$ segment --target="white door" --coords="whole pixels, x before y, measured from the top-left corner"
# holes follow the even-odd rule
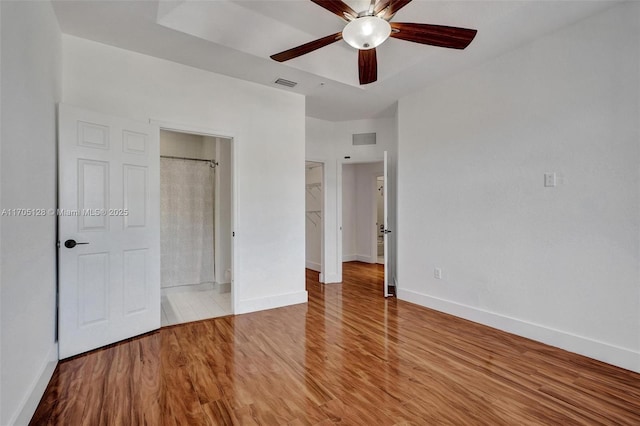
[[[383,194],[384,216],[384,229],[383,234],[384,256],[384,288],[383,290],[385,298],[392,295],[389,291],[389,281],[391,276],[389,268],[390,264],[389,259],[389,235],[391,231],[389,228],[388,211],[389,207],[388,198],[389,191],[388,188],[388,156],[387,151],[384,151],[384,161],[383,184]]]
[[[160,320],[159,130],[157,126],[92,112],[67,105],[59,105],[59,204],[58,219],[59,231],[59,354],[62,359],[159,328]]]

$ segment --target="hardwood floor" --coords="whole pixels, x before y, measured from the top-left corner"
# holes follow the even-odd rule
[[[640,375],[625,370],[405,302],[381,297],[381,266],[355,263],[344,264],[344,284],[319,285],[316,272],[306,271],[310,303],[233,317],[224,317],[173,326],[60,363],[31,423],[35,425],[55,424],[74,425],[208,425],[328,425],[332,424],[375,425],[534,425],[579,424],[640,425]]]

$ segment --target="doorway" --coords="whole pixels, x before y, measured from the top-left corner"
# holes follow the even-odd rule
[[[207,135],[161,129],[160,134],[160,233],[161,271],[161,325],[165,326],[232,314],[231,280],[231,139]]]
[[[342,206],[342,255],[343,269],[366,271],[368,277],[380,277],[380,288],[384,287],[383,277],[385,268],[384,253],[384,220],[385,214],[384,191],[384,161],[379,161],[371,162],[343,163],[341,171]]]
[[[324,187],[323,183],[324,177],[324,166],[323,162],[305,161],[305,268],[318,272],[322,277],[323,258],[324,220]]]

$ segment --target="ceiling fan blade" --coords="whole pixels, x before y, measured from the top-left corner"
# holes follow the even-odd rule
[[[389,6],[390,0],[381,0],[375,5],[374,10],[374,14],[377,15]]]
[[[347,15],[354,19],[358,16],[358,13],[345,3],[340,0],[310,0],[314,3],[335,14],[343,19],[347,19],[345,15]]]
[[[426,24],[406,23],[399,23],[391,22],[392,32],[391,37],[422,44],[458,49],[463,49],[467,47],[475,37],[478,30]]]
[[[301,56],[333,43],[342,39],[342,33],[336,33],[331,35],[330,35],[290,49],[273,55],[270,58],[276,61],[282,62]]]
[[[380,0],[380,1],[373,11],[375,15],[382,13],[380,17],[384,19],[389,20],[402,8],[412,1],[410,0]]]
[[[359,80],[361,85],[371,83],[377,81],[377,61],[376,48],[365,50],[359,50],[358,62],[359,70]]]

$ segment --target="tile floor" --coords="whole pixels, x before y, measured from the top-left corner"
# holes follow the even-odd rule
[[[161,325],[165,326],[200,320],[228,315],[232,315],[231,304],[231,292],[220,293],[218,288],[209,290],[198,290],[172,291],[162,295],[161,304],[162,315],[161,320]]]

